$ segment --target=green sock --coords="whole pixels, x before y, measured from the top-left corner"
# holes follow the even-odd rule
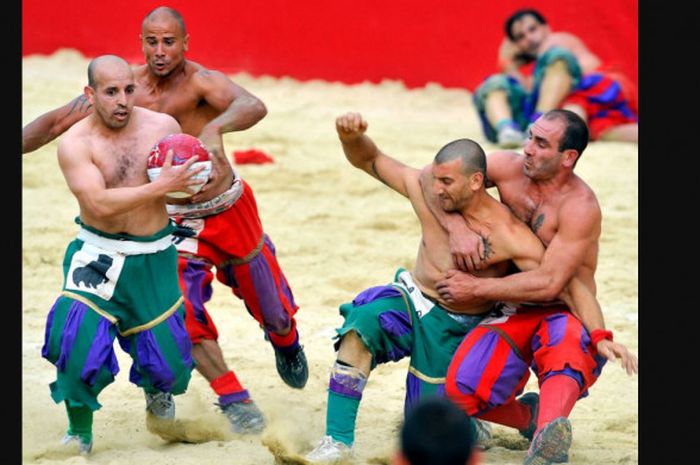
[[[354,439],[354,434],[356,419],[359,407],[360,399],[348,397],[334,392],[329,389],[328,394],[326,426],[326,435],[329,435],[336,440],[344,443],[349,446],[352,446]]]
[[[517,126],[512,119],[505,118],[500,120],[495,124],[495,129],[498,133],[503,127],[507,126],[510,126],[517,127]]]
[[[68,434],[73,435],[78,435],[82,441],[88,443],[92,441],[93,411],[87,406],[83,404],[77,405],[66,399],[65,404],[68,416],[69,422]]]

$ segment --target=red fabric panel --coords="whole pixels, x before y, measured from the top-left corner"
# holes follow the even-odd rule
[[[349,3],[294,0],[270,0],[255,2],[235,0],[173,0],[165,3],[182,13],[191,37],[188,58],[227,73],[245,71],[253,75],[291,76],[301,80],[317,79],[355,83],[367,80],[377,83],[385,78],[403,81],[409,88],[437,82],[447,87],[461,87],[471,90],[496,67],[496,56],[505,18],[518,7],[534,7],[540,10],[555,30],[569,31],[580,36],[605,62],[618,64],[634,83],[638,84],[638,0],[509,0],[487,1],[441,0],[434,2],[411,0],[355,0]],[[23,0],[23,54],[50,54],[61,48],[76,48],[89,57],[109,53],[120,55],[133,62],[141,63],[139,35],[141,19],[150,9],[163,4],[162,0],[113,0],[106,2],[79,0]]]

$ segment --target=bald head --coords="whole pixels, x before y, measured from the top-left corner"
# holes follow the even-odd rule
[[[186,36],[186,30],[184,20],[181,15],[178,11],[172,8],[164,6],[161,6],[154,9],[145,16],[142,23],[142,34],[148,23],[155,20],[168,19],[174,19],[179,25],[182,36]]]
[[[128,70],[129,73],[132,73],[130,66],[124,59],[115,55],[103,55],[93,59],[88,66],[88,85],[94,89],[105,75],[111,75]]]
[[[440,164],[458,159],[461,161],[461,171],[465,174],[470,174],[474,172],[480,172],[486,177],[486,157],[484,152],[480,145],[473,140],[464,138],[465,139],[458,139],[447,144],[439,150],[434,159],[435,164]]]

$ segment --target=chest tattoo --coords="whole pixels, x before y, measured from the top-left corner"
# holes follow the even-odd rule
[[[492,245],[488,238],[489,237],[483,237],[482,235],[483,251],[483,260],[487,260],[492,256],[494,252],[492,248]]]
[[[544,221],[545,217],[544,213],[542,213],[536,217],[534,221],[531,225],[532,231],[536,233],[542,225]]]

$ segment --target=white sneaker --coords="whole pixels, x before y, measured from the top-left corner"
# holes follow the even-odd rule
[[[93,444],[91,440],[88,444],[88,442],[84,442],[80,436],[76,435],[66,434],[61,440],[61,445],[68,446],[75,442],[78,446],[78,451],[80,455],[89,455],[91,452]]]
[[[159,392],[152,394],[145,392],[146,402],[146,410],[159,419],[172,420],[175,418],[175,403],[172,394],[165,392]]]
[[[511,126],[504,126],[498,133],[497,139],[498,141],[498,145],[503,148],[514,148],[523,147],[525,139],[525,134],[521,131]]]
[[[349,458],[352,456],[352,451],[350,447],[343,443],[335,440],[330,436],[326,435],[321,440],[317,447],[316,447],[304,457],[311,462],[315,463],[334,464]]]

